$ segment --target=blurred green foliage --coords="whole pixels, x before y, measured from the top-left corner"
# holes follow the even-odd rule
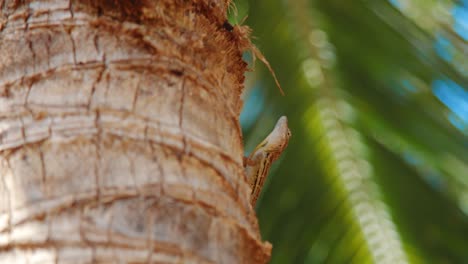
[[[247,137],[246,149],[251,150],[270,130],[280,115],[287,115],[293,135],[286,153],[273,169],[257,208],[263,238],[273,243],[272,263],[468,263],[468,55],[468,1],[404,0],[379,1],[236,0],[237,16],[231,13],[230,21],[236,25],[248,14],[247,24],[253,28],[254,41],[274,68],[286,94],[283,98],[275,86],[271,74],[258,62],[255,72],[249,74],[244,112],[241,118]]]

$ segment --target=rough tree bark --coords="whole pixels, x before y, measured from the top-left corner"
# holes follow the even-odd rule
[[[238,119],[246,65],[241,58],[243,45],[238,33],[224,23],[229,0],[169,0],[147,1],[109,0],[0,0],[0,263],[118,263],[263,263],[269,260],[271,245],[261,241],[254,211],[249,203],[249,189],[244,176],[242,161],[243,152],[242,137]]]

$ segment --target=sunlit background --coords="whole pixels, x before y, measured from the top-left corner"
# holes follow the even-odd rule
[[[272,263],[468,263],[468,0],[358,0],[350,1],[328,0],[236,0],[229,19],[235,25],[248,15],[244,23],[253,28],[254,42],[272,65],[286,94],[283,98],[266,67],[257,61],[254,71],[248,74],[244,108],[241,118],[248,152],[269,132],[280,115],[287,115],[293,135],[286,152],[273,168],[257,207],[262,236],[273,244]]]

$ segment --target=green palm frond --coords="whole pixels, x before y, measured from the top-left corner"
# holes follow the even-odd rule
[[[453,125],[453,113],[435,96],[434,82],[447,80],[468,88],[466,60],[460,59],[466,49],[466,42],[450,29],[450,16],[439,17],[431,13],[428,24],[424,24],[424,17],[411,15],[417,4],[426,12],[442,9],[446,10],[456,3],[449,1],[416,1],[406,9],[398,9],[385,1],[279,1],[255,0],[241,4],[249,14],[247,23],[253,27],[256,43],[273,66],[286,93],[285,98],[279,95],[267,70],[259,64],[253,82],[255,87],[263,87],[264,104],[256,125],[248,131],[251,139],[247,148],[260,138],[280,114],[288,114],[293,136],[281,165],[274,168],[267,185],[267,189],[259,202],[258,213],[263,236],[274,244],[272,263],[468,263],[468,149],[467,130]],[[449,61],[437,52],[437,43],[441,33],[453,43]]]

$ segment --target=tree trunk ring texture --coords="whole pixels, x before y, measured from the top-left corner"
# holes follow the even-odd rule
[[[271,245],[261,240],[255,214],[249,203],[250,190],[245,179],[242,163],[243,152],[242,137],[238,119],[242,103],[240,98],[246,68],[238,35],[224,27],[229,0],[161,0],[155,1],[93,0],[0,0],[0,263],[265,263],[270,259]]]

